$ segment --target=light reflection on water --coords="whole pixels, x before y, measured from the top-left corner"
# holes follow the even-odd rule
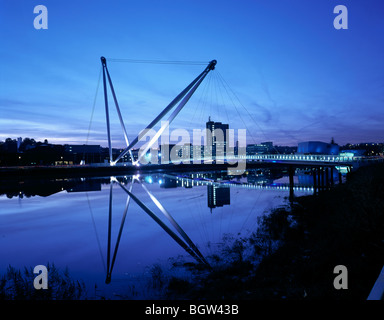
[[[83,279],[87,285],[97,284],[98,288],[106,288],[105,282],[107,270],[111,270],[111,262],[117,242],[118,249],[113,266],[110,288],[114,290],[118,287],[131,282],[133,278],[144,273],[152,264],[166,261],[170,257],[184,256],[187,261],[194,259],[135,201],[130,200],[129,207],[124,221],[122,220],[128,196],[124,188],[129,189],[133,182],[132,176],[111,178],[54,179],[50,182],[25,182],[18,188],[10,184],[8,196],[0,195],[0,274],[4,273],[8,265],[18,268],[31,267],[41,264],[53,263],[60,268],[68,267],[72,278]],[[195,173],[176,176],[169,174],[150,174],[139,176],[132,186],[132,194],[151,212],[177,234],[177,231],[164,216],[159,208],[163,207],[197,247],[203,256],[212,255],[225,234],[246,236],[257,229],[257,218],[271,209],[285,203],[289,190],[275,189],[252,188],[252,186],[269,186],[275,184],[277,179],[284,183],[284,177],[259,170],[242,177],[229,177],[221,173]],[[118,244],[119,230],[123,223],[121,237]],[[307,191],[296,195],[311,194]]]

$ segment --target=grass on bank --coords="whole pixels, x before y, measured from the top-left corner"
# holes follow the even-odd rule
[[[48,288],[44,289],[36,290],[33,285],[34,280],[37,275],[33,273],[32,267],[20,270],[8,265],[6,273],[0,277],[0,300],[78,300],[83,299],[86,295],[86,291],[84,283],[82,281],[74,280],[70,275],[68,269],[60,270],[53,264],[47,264],[48,276]]]

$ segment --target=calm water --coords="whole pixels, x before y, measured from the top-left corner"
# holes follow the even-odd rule
[[[135,281],[148,274],[150,268],[154,263],[167,264],[168,258],[182,256],[189,262],[195,259],[169,234],[171,229],[183,242],[187,242],[172,223],[172,219],[197,247],[203,256],[212,255],[225,234],[246,236],[257,229],[257,218],[271,209],[287,202],[289,191],[284,185],[289,179],[281,174],[277,175],[265,170],[253,170],[240,177],[235,176],[229,177],[222,173],[186,173],[182,176],[173,174],[149,174],[137,176],[98,178],[59,179],[2,183],[0,199],[0,273],[4,274],[9,264],[16,268],[31,267],[41,264],[53,263],[60,269],[69,268],[70,275],[75,279],[84,279],[91,297],[96,283],[100,295],[120,294]],[[111,270],[112,262],[117,242],[118,244],[110,284],[105,284],[107,271]],[[128,195],[126,190],[131,191],[136,200],[130,199],[128,209],[124,218]],[[311,194],[311,190],[295,191],[296,195]],[[300,183],[299,178],[295,176],[295,182]]]

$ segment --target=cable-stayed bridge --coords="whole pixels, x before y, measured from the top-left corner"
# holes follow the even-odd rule
[[[139,166],[147,161],[143,161],[146,155],[157,142],[161,136],[184,107],[208,74],[216,68],[217,60],[210,61],[203,71],[183,90],[130,142],[128,136],[126,128],[112,81],[107,65],[107,59],[101,56],[105,109],[109,155],[109,166],[115,166],[121,164],[121,160],[129,153],[132,166]],[[379,162],[383,162],[384,158],[379,156],[375,157],[312,154],[247,154],[243,145],[243,153],[223,153],[219,155],[200,156],[176,158],[173,162],[167,159],[160,161],[162,165],[183,163],[192,164],[209,163],[213,164],[222,163],[260,163],[295,166],[299,167],[303,166],[312,167],[346,167],[347,171],[354,167]],[[126,148],[113,159],[110,117],[110,104],[108,98],[108,85],[110,89],[126,144]],[[140,150],[136,158],[132,155],[132,150],[161,120],[161,128],[151,136],[148,142]],[[170,62],[162,61],[147,60],[131,61],[128,62],[147,63],[178,63],[174,61]],[[209,145],[210,141],[217,139],[211,131],[211,136],[207,138]],[[162,121],[169,112],[170,114],[166,121]],[[159,164],[156,158],[151,164]],[[251,114],[247,111],[249,117],[252,118]],[[184,61],[179,63],[188,63]],[[110,59],[114,61],[117,59]]]

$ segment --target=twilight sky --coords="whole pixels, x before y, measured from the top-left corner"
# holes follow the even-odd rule
[[[203,129],[209,116],[214,120],[228,123],[232,129],[247,129],[247,143],[270,141],[282,145],[297,145],[299,141],[313,140],[330,141],[333,136],[338,144],[365,142],[384,142],[384,4],[382,0],[238,0],[193,0],[79,1],[65,0],[0,0],[0,56],[2,63],[0,71],[0,142],[7,138],[28,137],[41,141],[45,139],[52,143],[95,144],[107,145],[102,81],[96,92],[101,68],[100,56],[115,59],[179,60],[208,62],[215,58],[218,62],[216,69],[208,75],[196,93],[171,126],[171,131],[176,128]],[[206,65],[177,65],[145,64],[110,61],[108,65],[128,132],[131,140],[183,89],[204,69]],[[344,4],[348,9],[348,30],[336,30],[333,25],[335,5]],[[48,30],[36,30],[33,25],[35,5],[44,4],[48,10]],[[111,109],[113,147],[125,146],[115,111]]]

